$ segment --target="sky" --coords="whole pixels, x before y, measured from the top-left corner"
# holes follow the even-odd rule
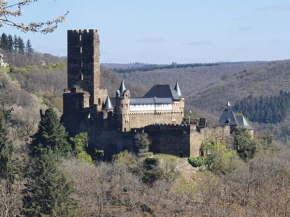
[[[101,63],[130,63],[134,62],[168,64],[173,62],[182,63],[195,63],[247,61],[261,61],[290,59],[290,0],[152,0],[40,0],[23,8],[23,16],[13,20],[17,22],[44,21],[54,18],[69,11],[69,15],[64,23],[59,24],[58,29],[52,33],[44,35],[39,33],[24,33],[10,27],[2,27],[2,33],[19,35],[25,40],[30,39],[35,50],[65,57],[67,51],[66,32],[71,29],[98,29],[100,40]],[[7,0],[12,3],[17,0]]]

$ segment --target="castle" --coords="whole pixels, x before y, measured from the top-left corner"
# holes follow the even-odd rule
[[[63,99],[64,103],[62,121],[68,132],[72,135],[82,132],[88,132],[91,147],[105,150],[106,154],[111,155],[126,149],[130,150],[134,150],[134,135],[138,132],[147,132],[152,140],[150,148],[151,152],[170,154],[185,157],[200,156],[202,153],[202,146],[204,141],[208,138],[216,137],[223,139],[230,134],[231,128],[239,126],[249,125],[243,117],[239,123],[228,105],[221,118],[219,127],[211,128],[206,128],[206,119],[202,118],[194,124],[190,125],[183,124],[185,100],[182,94],[178,82],[173,89],[168,85],[154,85],[143,97],[137,98],[131,97],[130,92],[126,87],[124,79],[121,83],[120,87],[116,92],[115,98],[109,97],[107,89],[100,89],[99,36],[97,30],[69,30],[67,33],[68,47],[67,59],[68,75],[68,91],[64,90]]]

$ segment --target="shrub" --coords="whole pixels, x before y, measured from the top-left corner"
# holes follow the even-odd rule
[[[206,165],[208,162],[208,158],[206,157],[192,157],[188,159],[188,162],[194,167],[198,167]]]

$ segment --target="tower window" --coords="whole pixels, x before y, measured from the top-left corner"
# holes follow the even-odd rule
[[[82,47],[80,47],[80,53],[82,53]]]
[[[80,67],[83,67],[83,63],[81,61],[80,63]]]
[[[84,80],[83,74],[80,75],[80,80]]]
[[[82,41],[82,35],[79,36],[79,41]]]
[[[101,105],[101,100],[102,99],[98,98],[98,105]]]

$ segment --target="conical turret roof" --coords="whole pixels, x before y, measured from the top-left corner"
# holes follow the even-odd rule
[[[177,81],[174,89],[179,97],[182,97],[182,94],[178,83]]]
[[[228,125],[231,126],[238,126],[239,124],[237,120],[235,115],[231,109],[231,107],[229,106],[231,106],[229,102],[228,101],[226,107],[221,116],[219,120],[219,124],[222,126]]]
[[[102,110],[114,110],[114,108],[112,104],[111,100],[109,96],[107,96],[106,102],[103,107]]]
[[[124,79],[123,79],[120,86],[119,90],[120,92],[120,94],[122,97],[126,89],[124,82]]]

